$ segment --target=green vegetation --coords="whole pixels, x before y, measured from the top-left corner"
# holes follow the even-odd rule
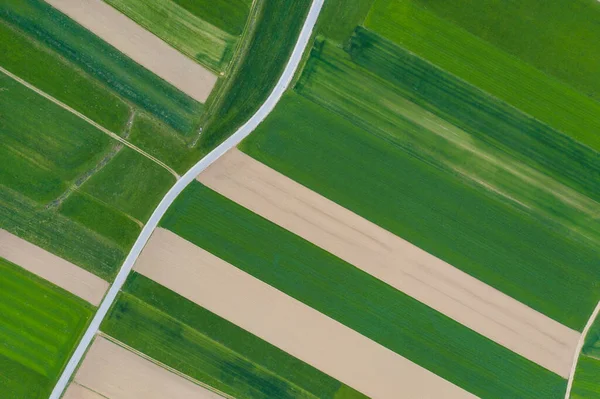
[[[305,398],[358,399],[364,397],[335,380],[242,329],[139,274],[134,273],[128,280],[121,294],[102,326],[102,331],[155,359],[217,389],[238,398]]]
[[[203,105],[195,101],[149,71],[145,69],[76,23],[41,0],[5,0],[0,7],[0,21],[27,35],[37,43],[53,51],[130,102],[152,114],[185,135],[195,133]],[[40,74],[48,68],[40,59],[26,59],[36,68],[41,69]],[[52,82],[50,94],[63,91],[58,82]]]
[[[107,2],[130,18],[156,35],[187,56],[198,61],[208,68],[217,73],[223,71],[232,56],[236,41],[235,37],[206,22],[192,14],[172,1],[156,0],[107,0]],[[208,8],[214,8],[214,5],[209,5]]]
[[[106,166],[96,173],[86,183],[81,186],[81,191],[91,195],[110,206],[143,222],[147,220],[158,203],[176,180],[168,171],[131,149],[124,147]]]
[[[395,85],[397,90],[405,98],[468,132],[478,139],[493,143],[518,160],[544,172],[554,178],[595,199],[600,201],[600,165],[597,153],[512,107],[421,59],[389,41],[367,30],[359,28],[356,31],[348,48],[353,61]],[[362,79],[368,79],[368,73],[363,71]],[[315,51],[314,58],[322,57]]]
[[[245,152],[289,177],[481,280],[572,328],[580,330],[598,299],[596,282],[600,279],[597,247],[574,239],[552,225],[539,223],[537,219],[509,203],[499,200],[494,192],[481,189],[479,185],[465,184],[463,179],[420,159],[418,148],[413,147],[408,151],[387,139],[371,134],[308,100],[291,93],[282,100],[276,109],[241,146]]]
[[[91,79],[83,72],[53,52],[39,46],[36,42],[19,31],[7,26],[0,20],[0,54],[2,54],[0,65],[11,72],[87,116],[91,119],[110,130],[118,134],[126,122],[128,115],[128,108],[127,104],[100,84]]]
[[[80,224],[111,241],[115,243],[125,251],[134,243],[142,228],[127,215],[113,208],[93,197],[84,193],[78,192],[74,192],[60,205],[59,212],[63,215]]]
[[[481,397],[499,397],[558,398],[564,395],[565,380],[480,335],[336,257],[223,197],[195,181],[180,195],[164,217],[161,225],[248,273],[433,372]],[[325,168],[308,157],[301,163],[315,168],[310,175],[318,174],[317,170],[337,176],[335,163],[339,152],[326,147],[327,158],[332,165]],[[329,139],[321,132],[328,131],[330,126],[307,128],[306,123],[296,121],[300,128]],[[313,145],[304,133],[292,136],[296,143],[285,148]],[[304,108],[305,121],[315,120],[310,109]],[[380,186],[390,184],[389,179],[378,179],[376,175],[373,181]],[[349,186],[356,177],[350,172],[343,184]],[[393,174],[402,169],[389,164],[386,169]],[[369,148],[361,148],[362,157],[369,157]],[[353,135],[352,128],[343,130],[344,135]],[[371,208],[379,209],[379,203],[370,203]],[[360,160],[356,160],[357,167],[365,167]],[[289,115],[289,106],[284,108],[284,114]]]
[[[0,113],[2,117],[0,121],[0,183],[36,201],[44,203],[49,202],[60,195],[76,177],[97,163],[110,146],[111,139],[91,125],[3,74],[0,74],[0,99]]]
[[[587,335],[578,362],[570,398],[574,399],[589,399],[600,398],[600,317],[597,317]]]
[[[598,73],[600,62],[600,53],[597,45],[600,41],[600,3],[592,0],[554,0],[550,2],[542,2],[535,0],[527,0],[515,2],[506,2],[494,0],[468,1],[410,0],[415,2],[497,47],[529,63],[547,74],[555,76],[585,93],[600,100],[600,77]]]
[[[93,310],[91,305],[44,280],[38,278],[18,266],[0,258],[0,312],[1,316],[0,335],[0,390],[3,397],[14,399],[37,399],[47,398],[69,357],[92,315]]]
[[[366,26],[376,32],[392,40],[414,54],[481,89],[596,150],[600,150],[600,120],[596,117],[600,112],[600,104],[593,99],[498,48],[448,21],[443,19],[424,6],[420,0],[376,0],[366,20]],[[571,61],[571,68],[578,68],[578,63]],[[499,3],[497,7],[504,7],[504,3]],[[517,28],[513,34],[521,34]],[[552,29],[552,24],[548,24],[548,29]],[[563,68],[566,63],[558,63]],[[588,45],[595,46],[591,41]],[[598,65],[592,62],[594,68]],[[599,79],[593,75],[593,79]]]
[[[266,99],[274,87],[284,69],[288,59],[293,49],[311,3],[310,0],[283,1],[273,0],[264,0],[260,3],[256,22],[256,26],[251,36],[245,39],[250,41],[247,49],[239,64],[234,68],[225,86],[221,87],[219,96],[209,107],[204,131],[200,137],[198,145],[204,148],[212,148],[220,143],[246,121],[260,106]]]
[[[171,0],[198,17],[204,20],[222,30],[236,36],[240,35],[243,31],[252,1],[253,0]]]
[[[374,0],[328,0],[325,3],[321,12],[317,26],[318,33],[326,37],[330,40],[343,44],[349,39],[356,26],[362,25]]]

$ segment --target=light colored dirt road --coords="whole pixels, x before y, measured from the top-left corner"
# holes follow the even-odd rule
[[[479,333],[515,352],[564,377],[568,377],[580,334],[532,309],[342,207],[299,184],[234,148],[197,177],[199,181],[245,207],[311,242]]]
[[[178,375],[173,373],[103,337],[98,336],[92,345],[74,379],[75,383],[95,392],[104,397],[112,399],[163,399],[167,398],[188,399],[222,399],[222,397]],[[87,399],[87,396],[73,396],[74,399]],[[71,384],[69,391],[78,389]],[[97,399],[94,395],[89,399]]]
[[[128,56],[135,61],[199,102],[205,103],[217,80],[216,75],[177,51],[166,43],[125,16],[101,0],[44,0],[48,3],[71,18],[90,31]]]
[[[87,301],[97,307],[107,291],[109,283],[87,271],[55,255],[20,238],[0,228],[0,256],[12,262]]]
[[[154,232],[136,263],[135,270],[200,305],[348,385],[375,399],[386,399],[399,397],[424,399],[433,398],[459,399],[475,397],[471,394],[319,312],[279,291],[167,230],[158,228]]]

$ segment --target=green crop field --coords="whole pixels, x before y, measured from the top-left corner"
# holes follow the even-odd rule
[[[325,3],[321,12],[317,26],[318,34],[325,36],[330,40],[343,44],[347,41],[357,25],[362,25],[374,1],[375,0],[328,0]]]
[[[482,190],[480,186],[466,184],[460,176],[444,171],[420,158],[419,148],[413,146],[410,152],[387,139],[370,133],[298,95],[288,94],[276,109],[243,144],[242,149],[250,155],[304,185],[440,258],[568,326],[581,330],[598,299],[597,282],[600,277],[596,247],[565,234],[553,225],[539,223],[537,218],[502,200],[492,191]]]
[[[502,347],[338,258],[247,210],[194,181],[178,198],[161,222],[162,226],[272,286],[465,389],[484,397],[509,397],[558,398],[564,395],[565,381],[560,377]],[[386,184],[385,180],[376,179],[379,184]],[[298,135],[297,140],[307,139]]]
[[[3,397],[13,399],[46,399],[92,315],[93,308],[82,300],[51,284],[0,258],[0,371],[0,392]]]
[[[234,36],[240,35],[243,31],[252,1],[253,0],[170,0],[187,10],[191,13],[224,31]]]
[[[128,101],[154,115],[185,135],[194,134],[203,108],[202,104],[197,102],[128,58],[82,27],[41,0],[4,0],[0,6],[0,22],[22,32],[41,46],[44,46],[100,82]],[[46,76],[41,74],[48,67],[42,62],[46,57],[35,59],[27,59],[21,61],[31,63],[30,68],[38,68],[42,71],[32,71],[31,75]],[[59,81],[46,84],[51,95],[63,91]]]
[[[587,335],[578,362],[570,398],[574,399],[593,399],[600,398],[600,317],[597,317]]]
[[[596,117],[600,112],[600,104],[589,97],[566,84],[465,30],[449,21],[442,18],[423,5],[420,0],[376,0],[366,20],[366,27],[397,43],[409,51],[461,78],[539,120],[597,150],[600,150],[600,120]],[[577,69],[577,63],[573,63],[572,67]],[[502,8],[503,4],[499,2],[498,7]]]
[[[196,60],[216,73],[223,72],[233,53],[236,42],[236,38],[196,16],[180,6],[176,2],[168,0],[107,0],[108,3],[139,24],[156,35],[187,56]],[[214,5],[206,5],[210,8],[214,8]]]
[[[600,40],[600,2],[592,0],[556,0],[545,2],[534,0],[509,1],[485,0],[475,2],[466,0],[452,1],[428,0],[409,0],[416,2],[434,13],[518,58],[522,59],[549,75],[553,75],[595,99],[600,100],[600,75],[597,70],[600,63],[600,52],[597,47]]]
[[[238,327],[135,272],[128,280],[120,296],[102,326],[102,331],[155,359],[221,391],[239,398],[283,398],[359,399],[364,397],[335,380]]]
[[[223,87],[220,97],[209,108],[214,109],[206,121],[205,128],[200,138],[199,145],[205,148],[213,148],[233,133],[240,126],[247,121],[266,99],[274,87],[285,67],[287,61],[292,51],[310,5],[310,0],[287,1],[283,2],[276,0],[261,0],[260,7],[255,23],[256,28],[252,36],[246,39],[250,41],[245,55],[233,70],[226,87]]]

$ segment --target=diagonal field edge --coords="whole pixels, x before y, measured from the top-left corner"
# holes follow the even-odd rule
[[[163,198],[153,213],[140,234],[122,266],[117,276],[61,375],[50,396],[50,399],[59,399],[70,380],[72,375],[77,367],[92,341],[108,311],[112,305],[143,248],[162,217],[178,195],[194,180],[196,176],[230,149],[236,146],[256,128],[272,111],[290,84],[298,67],[320,13],[324,0],[312,0],[311,6],[291,55],[282,74],[273,90],[267,99],[253,116],[232,135],[198,162],[177,181]]]
[[[595,320],[600,312],[600,301],[599,301],[589,319],[584,329],[581,334],[574,356],[565,394],[565,399],[570,399],[571,392],[574,381],[574,379],[579,358],[588,333]]]
[[[149,159],[165,169],[177,179],[180,177],[173,169],[158,159],[131,143],[113,132],[110,131],[86,116],[65,104],[21,78],[0,66],[0,71],[7,76],[55,104],[88,123],[107,135],[112,138],[118,141]]]

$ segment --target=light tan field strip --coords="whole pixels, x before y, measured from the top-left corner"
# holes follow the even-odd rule
[[[77,382],[72,382],[69,386],[62,399],[111,399],[92,391],[89,389],[76,383]]]
[[[164,163],[126,140],[118,135],[110,131],[84,115],[53,97],[12,73],[4,68],[0,66],[0,71],[14,80],[18,82],[50,101],[85,121],[107,135],[144,156],[154,162],[168,171],[177,179],[180,177],[174,170]]]
[[[217,80],[216,75],[171,47],[166,43],[107,4],[100,0],[44,0],[48,3],[141,65],[199,102],[205,103]]]
[[[400,397],[425,399],[432,398],[460,399],[476,397],[471,394],[377,343],[246,273],[164,228],[156,228],[137,261],[135,270],[159,283],[333,377],[375,399],[386,399]]]
[[[488,338],[565,378],[569,375],[574,353],[580,334],[540,313],[480,281],[288,178],[234,148],[197,177],[200,182],[254,212],[309,241]]]
[[[19,266],[89,302],[94,306],[98,306],[109,287],[109,283],[89,272],[49,252],[26,241],[0,228],[0,256]]]
[[[184,378],[179,376],[101,336],[98,336],[89,350],[66,393],[65,397],[70,399],[69,391],[73,390],[81,392],[77,386],[81,386],[96,393],[101,397],[112,399],[162,399],[166,398],[189,399],[223,399],[219,395]],[[87,396],[72,396],[73,399],[87,399]],[[97,396],[90,396],[91,399],[96,399]]]

